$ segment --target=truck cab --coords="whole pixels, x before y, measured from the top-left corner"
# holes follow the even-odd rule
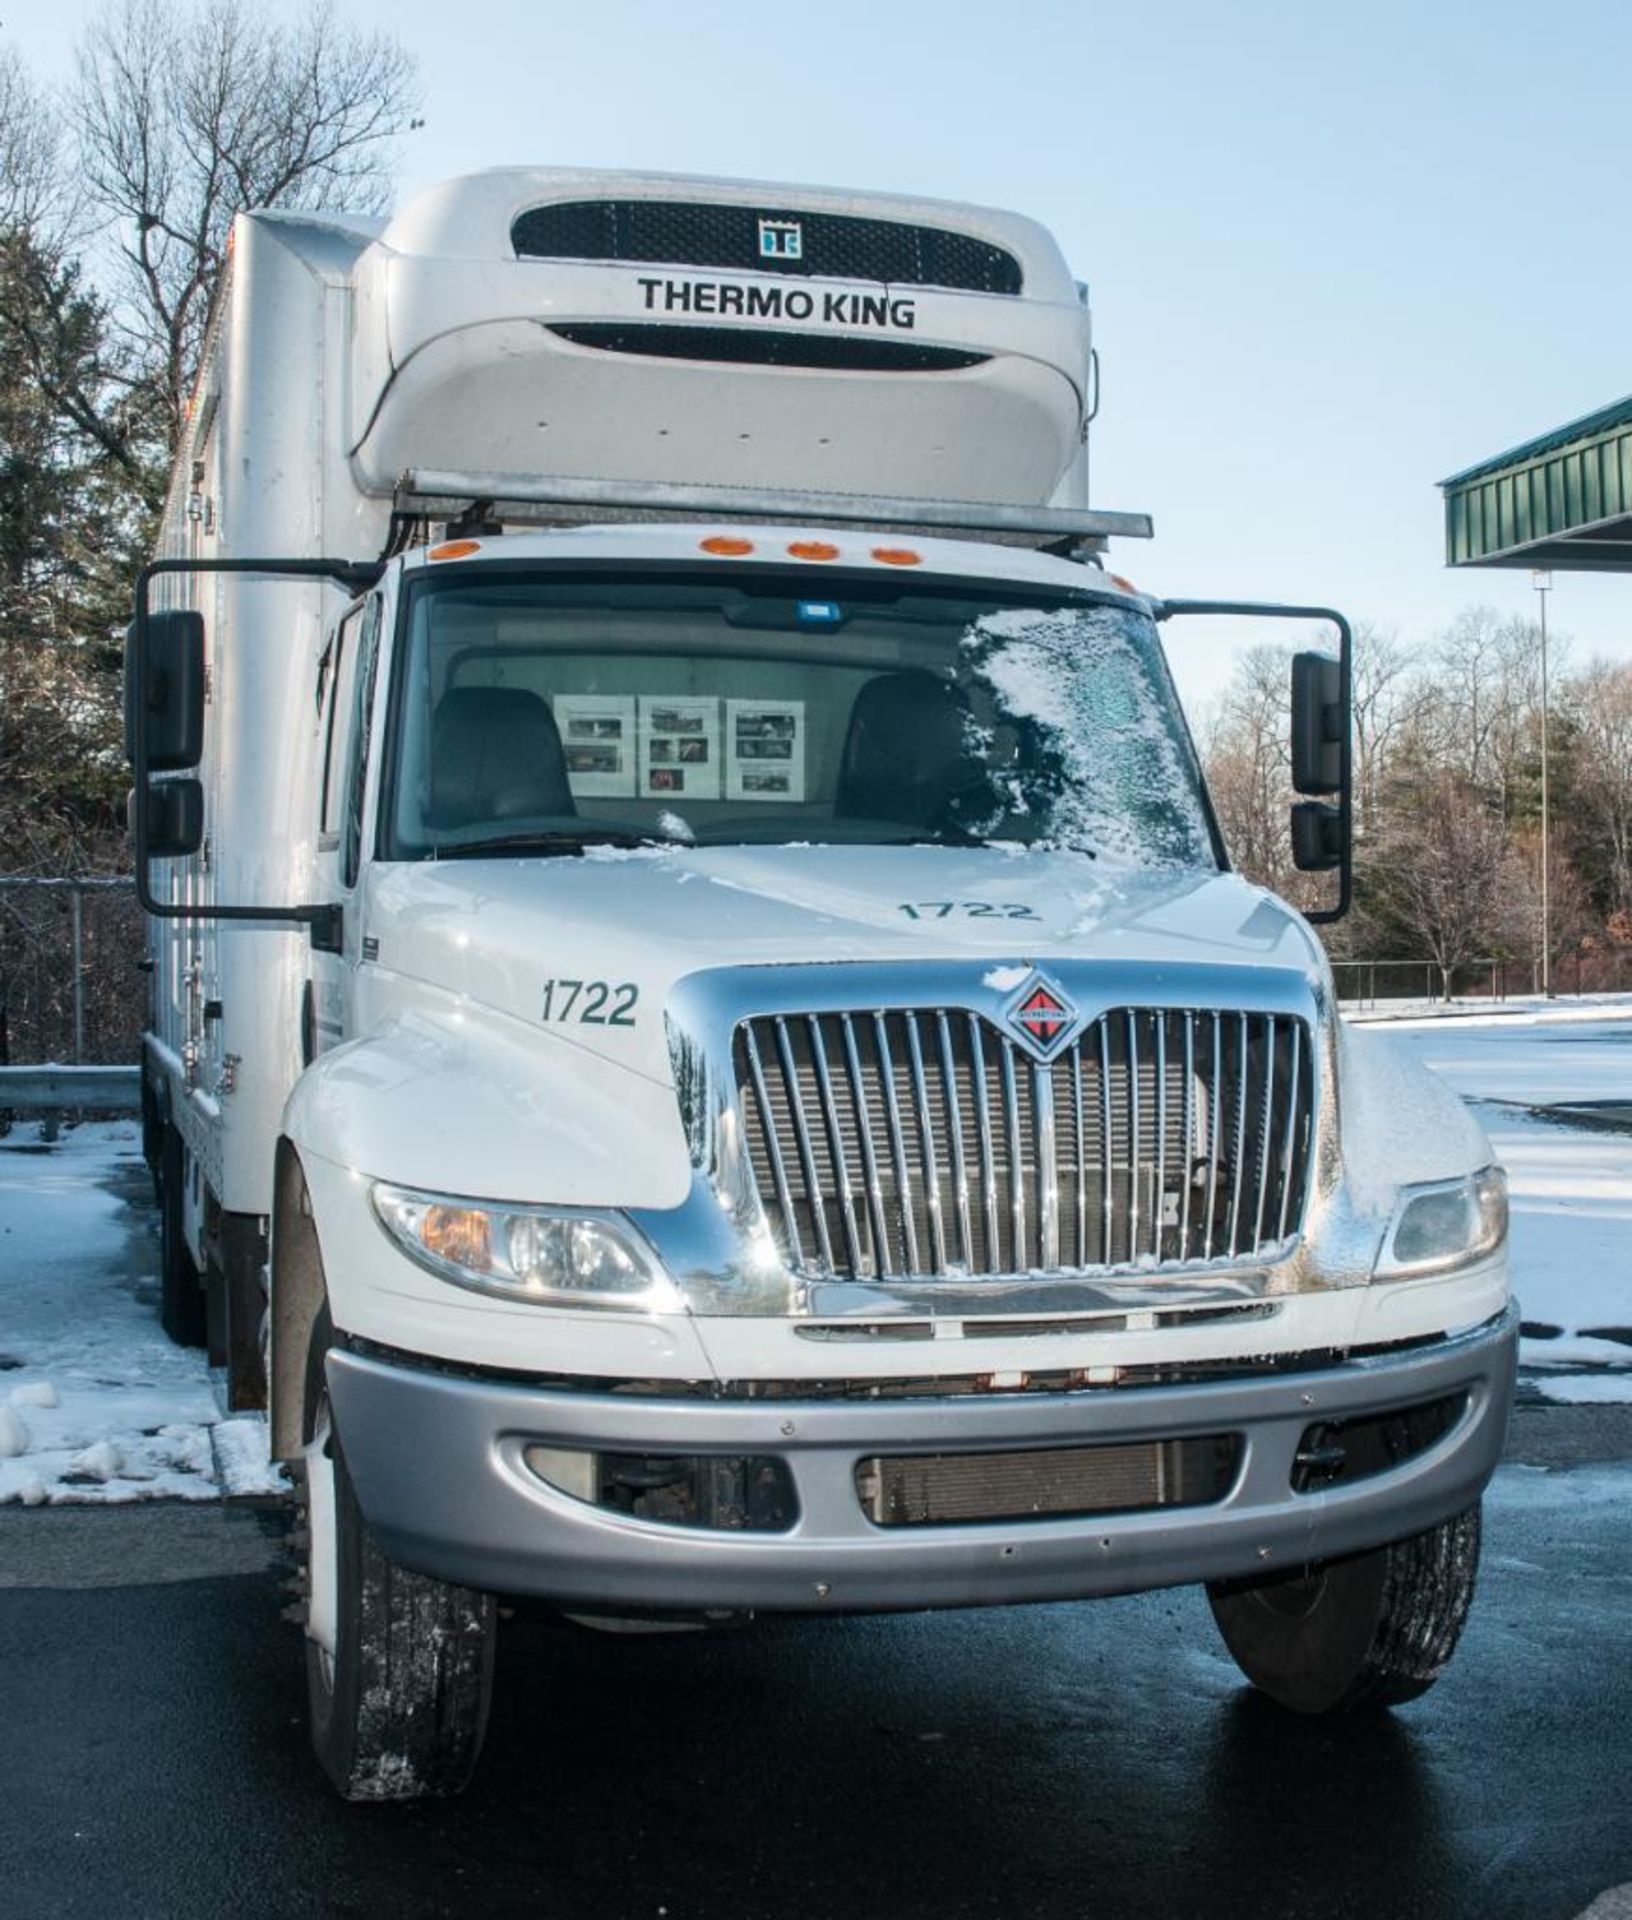
[[[1103,567],[1105,540],[1142,525],[1086,507],[1087,311],[1045,234],[1012,216],[782,189],[515,170],[438,190],[383,231],[252,216],[219,312],[216,409],[180,486],[217,488],[140,582],[130,684],[139,871],[156,930],[158,1005],[146,1057],[150,1141],[167,1186],[166,1288],[194,1298],[242,1400],[262,1399],[301,1504],[299,1594],[318,1755],[348,1798],[404,1797],[462,1786],[481,1746],[500,1596],[529,1596],[589,1624],[695,1626],[755,1616],[1057,1600],[1201,1581],[1243,1671],[1283,1706],[1318,1713],[1409,1699],[1448,1659],[1473,1592],[1480,1494],[1500,1452],[1515,1365],[1502,1178],[1477,1127],[1445,1089],[1339,1021],[1328,962],[1307,918],[1231,871],[1162,648],[1163,623],[1211,611],[1142,595]],[[1291,717],[1300,863],[1347,874],[1347,625],[1336,657],[1300,656]],[[326,405],[314,422],[268,397],[267,343],[317,314]],[[866,242],[919,281],[860,277]]]

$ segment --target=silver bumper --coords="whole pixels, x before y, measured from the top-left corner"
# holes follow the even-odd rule
[[[331,1401],[359,1500],[387,1552],[406,1566],[476,1588],[541,1597],[571,1609],[862,1611],[1069,1599],[1268,1572],[1365,1549],[1427,1529],[1477,1500],[1501,1453],[1515,1377],[1518,1314],[1514,1307],[1482,1327],[1431,1346],[1300,1372],[1149,1388],[882,1401],[671,1399],[576,1393],[452,1375],[337,1348],[327,1358]],[[1161,1439],[1228,1432],[1240,1436],[1240,1467],[1226,1496],[1210,1505],[1095,1516],[885,1528],[866,1518],[855,1488],[856,1463],[869,1455],[993,1451]],[[528,1444],[613,1453],[773,1455],[785,1462],[798,1491],[799,1519],[786,1534],[723,1532],[656,1524],[576,1500],[543,1484],[521,1460]],[[1467,1403],[1451,1428],[1421,1453],[1372,1476],[1301,1494],[1292,1489],[1294,1455],[1310,1425],[1358,1418],[1462,1393]]]

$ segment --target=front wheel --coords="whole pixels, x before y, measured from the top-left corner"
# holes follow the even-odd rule
[[[494,1597],[442,1582],[395,1565],[384,1553],[361,1512],[330,1413],[322,1360],[332,1338],[326,1311],[315,1327],[307,1373],[305,1443],[296,1474],[303,1520],[299,1529],[311,1735],[319,1759],[341,1796],[354,1801],[400,1801],[459,1792],[467,1783],[479,1758],[491,1695],[496,1616]]]
[[[1419,1696],[1435,1681],[1453,1653],[1471,1606],[1479,1557],[1481,1508],[1477,1505],[1422,1534],[1365,1553],[1268,1579],[1214,1584],[1208,1589],[1214,1616],[1230,1653],[1251,1683],[1285,1708],[1308,1715],[1394,1706]]]

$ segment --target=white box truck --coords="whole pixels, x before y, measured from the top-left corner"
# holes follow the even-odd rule
[[[177,1338],[208,1339],[238,1405],[263,1405],[304,1509],[296,1534],[314,1744],[343,1795],[383,1799],[458,1788],[477,1760],[500,1596],[526,1596],[600,1625],[1045,1601],[1204,1581],[1226,1642],[1253,1683],[1296,1711],[1398,1703],[1431,1683],[1455,1644],[1474,1584],[1481,1494],[1501,1449],[1516,1356],[1502,1177],[1478,1128],[1442,1086],[1339,1021],[1328,962],[1304,917],[1231,872],[1159,638],[1163,621],[1242,609],[1152,599],[1103,569],[1106,539],[1150,526],[1087,506],[1088,308],[1049,235],[1023,218],[962,205],[749,183],[519,168],[451,181],[384,223],[266,212],[239,218],[155,560],[138,580],[128,673],[138,879],[152,923],[154,1007],[144,1055],[146,1143],[163,1188],[164,1315]],[[1333,626],[1337,653],[1298,655],[1291,700],[1295,857],[1348,895],[1349,629],[1335,613],[1245,608]]]

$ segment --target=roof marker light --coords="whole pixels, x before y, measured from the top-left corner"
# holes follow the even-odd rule
[[[1139,591],[1133,583],[1125,577],[1118,574],[1109,574],[1108,578],[1111,584],[1124,591],[1131,594],[1137,594]]]
[[[871,550],[871,557],[881,563],[900,566],[913,566],[921,563],[922,556],[915,550],[898,547],[876,547]]]
[[[480,541],[467,539],[460,539],[442,543],[430,549],[427,556],[429,560],[438,561],[459,559],[479,551]]]
[[[810,540],[790,542],[786,550],[792,557],[810,561],[830,561],[839,558],[839,547],[827,542]]]
[[[705,538],[699,542],[701,550],[714,555],[732,557],[748,555],[754,552],[754,543],[750,540],[737,536],[718,535]]]

